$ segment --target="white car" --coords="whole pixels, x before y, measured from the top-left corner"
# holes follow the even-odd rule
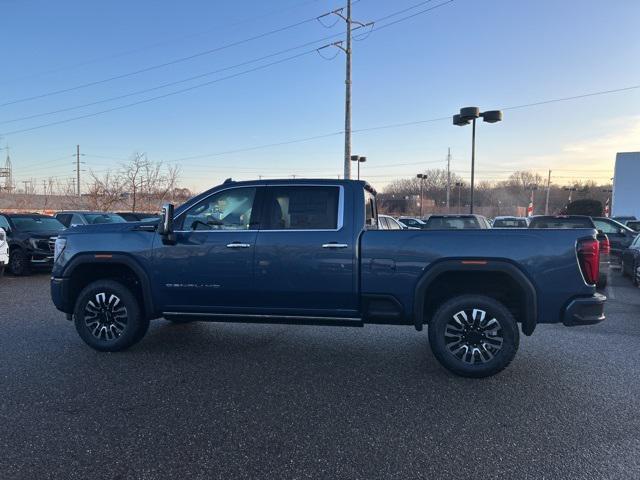
[[[6,233],[4,229],[0,228],[0,276],[2,276],[4,272],[5,267],[9,264],[9,247],[7,239]]]

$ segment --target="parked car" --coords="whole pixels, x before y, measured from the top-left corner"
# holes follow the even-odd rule
[[[422,229],[425,225],[425,222],[419,218],[403,216],[398,217],[398,221],[408,228]]]
[[[394,217],[386,215],[378,215],[378,225],[379,229],[384,230],[398,230],[407,229],[408,227],[404,225],[394,218]]]
[[[425,223],[424,229],[435,230],[447,230],[470,229],[487,229],[491,228],[488,221],[484,216],[471,214],[434,214],[429,216]]]
[[[412,326],[421,331],[428,323],[428,338],[435,356],[447,369],[462,376],[485,377],[501,371],[512,361],[518,348],[520,331],[530,336],[538,323],[563,323],[568,326],[598,323],[604,319],[605,297],[597,292],[599,252],[595,229],[522,231],[514,243],[513,232],[497,230],[383,231],[377,229],[376,191],[362,180],[304,180],[229,181],[197,196],[174,211],[173,205],[165,205],[160,223],[127,223],[76,227],[63,232],[55,243],[55,262],[51,280],[51,293],[54,305],[72,320],[81,339],[97,351],[120,351],[142,340],[152,319],[163,317],[178,322],[193,320],[354,326],[359,328],[369,323]]]
[[[624,224],[629,221],[633,221],[638,220],[635,216],[612,216],[611,219],[621,223]]]
[[[55,218],[59,220],[66,228],[82,225],[89,225],[107,223],[123,223],[127,221],[118,214],[105,212],[77,211],[63,211],[55,214]]]
[[[35,214],[0,214],[0,227],[6,231],[10,251],[9,270],[13,275],[26,275],[33,269],[42,269],[51,268],[53,264],[54,244],[57,237],[65,228],[58,220],[50,216]]]
[[[619,264],[621,261],[622,251],[629,247],[634,240],[638,233],[626,226],[612,219],[604,217],[593,217],[593,221],[598,230],[606,234],[609,239],[611,246],[611,256],[612,260]]]
[[[530,221],[529,228],[534,229],[560,229],[597,228],[594,220],[590,216],[575,215],[546,216],[542,215],[533,217]],[[596,237],[599,243],[599,278],[597,284],[598,289],[604,289],[607,285],[611,264],[611,244],[608,235],[598,230]]]
[[[497,216],[493,221],[492,228],[527,228],[529,224],[529,217],[503,216]]]
[[[622,258],[621,262],[622,266],[622,272],[623,276],[630,276],[635,286],[640,286],[638,275],[638,271],[640,268],[640,236],[637,236],[629,247],[622,252]]]
[[[640,232],[640,221],[638,220],[628,220],[624,225],[630,228],[636,232]]]
[[[159,215],[157,213],[141,212],[117,212],[117,214],[123,218],[128,222],[132,222],[156,220],[159,219]]]
[[[4,229],[0,227],[0,278],[4,273],[4,271],[9,262],[9,248],[6,233]]]

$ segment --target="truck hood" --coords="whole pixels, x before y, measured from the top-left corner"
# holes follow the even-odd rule
[[[156,225],[158,222],[138,222],[116,223],[108,223],[89,225],[76,226],[65,230],[63,235],[66,237],[78,234],[86,235],[89,234],[96,234],[98,235],[110,233],[118,233],[138,230],[141,225]]]
[[[18,232],[23,238],[44,239],[48,239],[52,237],[56,237],[66,232],[66,230],[61,231],[47,231],[43,232],[41,231],[36,232],[22,231]]]

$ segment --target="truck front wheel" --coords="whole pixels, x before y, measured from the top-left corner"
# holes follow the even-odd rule
[[[118,282],[110,280],[99,280],[91,283],[82,290],[77,299],[74,311],[74,319],[76,330],[84,342],[96,350],[113,352],[123,350],[133,345],[143,338],[149,326],[149,319],[143,316],[138,301],[128,287]]]
[[[477,378],[491,376],[506,368],[513,359],[519,346],[519,333],[517,323],[508,309],[501,303],[492,298],[480,295],[461,295],[447,301],[439,307],[428,326],[429,341],[434,355],[445,368],[458,375]]]

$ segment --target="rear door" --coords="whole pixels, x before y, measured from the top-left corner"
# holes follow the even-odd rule
[[[344,185],[285,185],[267,187],[262,220],[256,243],[255,260],[256,298],[263,312],[297,316],[331,316],[348,317],[356,315],[358,307],[355,282],[355,240],[350,218],[345,219],[345,212],[353,212],[352,198],[346,198]]]

